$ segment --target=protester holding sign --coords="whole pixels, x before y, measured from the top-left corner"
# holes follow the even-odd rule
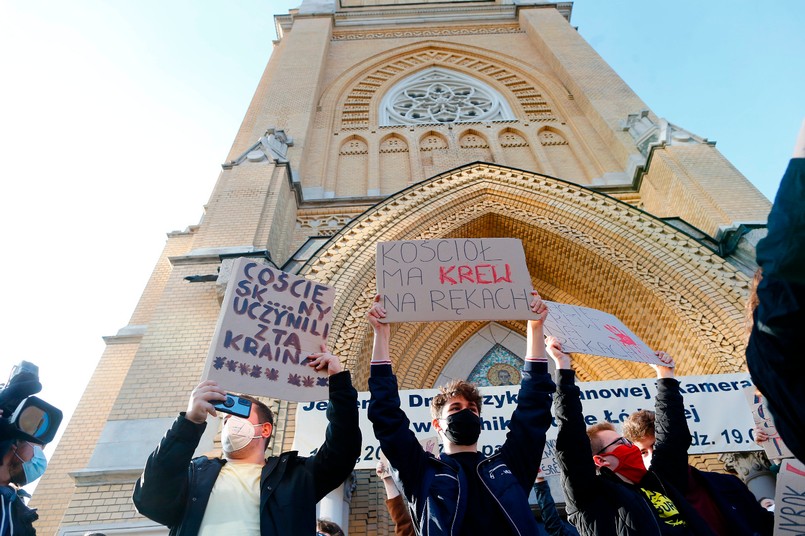
[[[773,515],[764,509],[742,481],[733,475],[702,471],[688,464],[686,481],[680,487],[686,498],[706,521],[717,535],[738,536],[772,535],[774,521]],[[649,470],[656,470],[659,475],[673,482],[677,475],[663,475],[664,465],[659,464],[655,467],[652,462],[656,443],[655,424],[655,412],[648,410],[641,410],[630,415],[623,425],[623,435],[640,449],[645,467]],[[678,408],[669,409],[665,413],[677,415],[684,411],[681,397],[673,397],[669,402],[680,404]],[[674,430],[683,425],[674,423]]]
[[[382,449],[392,466],[397,469],[418,533],[424,535],[503,534],[538,535],[537,524],[528,504],[528,496],[539,469],[546,431],[551,423],[550,409],[551,395],[555,387],[548,373],[542,328],[548,310],[536,292],[532,292],[530,309],[538,318],[528,321],[526,356],[517,406],[512,415],[506,440],[500,450],[488,457],[478,451],[478,440],[481,430],[481,397],[475,386],[463,381],[452,381],[431,401],[432,423],[443,442],[443,453],[438,457],[425,451],[409,426],[409,420],[401,409],[397,381],[392,372],[389,349],[390,327],[381,321],[387,316],[379,295],[367,315],[374,332],[374,343],[369,384],[371,395],[368,414]]]
[[[273,415],[268,407],[257,399],[246,397],[252,404],[247,419],[226,415],[221,436],[224,458],[192,457],[206,426],[207,415],[216,416],[214,404],[226,398],[226,393],[212,380],[203,381],[192,391],[187,411],[181,413],[147,461],[145,469],[135,486],[133,501],[140,513],[170,528],[170,536],[235,534],[249,536],[277,536],[313,534],[316,528],[316,503],[345,480],[351,473],[360,450],[361,434],[358,424],[357,396],[348,371],[343,371],[338,357],[324,351],[310,356],[310,367],[329,374],[329,406],[327,410],[328,424],[324,442],[313,457],[301,457],[294,450],[265,460],[265,451],[274,430]]]
[[[596,424],[585,431],[579,388],[575,384],[575,374],[571,367],[571,357],[562,351],[561,344],[552,336],[547,341],[549,353],[555,362],[559,378],[555,409],[559,427],[556,445],[557,457],[561,468],[568,516],[581,534],[631,534],[643,536],[678,535],[713,535],[705,521],[677,489],[680,481],[684,484],[687,465],[687,447],[692,439],[686,424],[678,381],[673,378],[673,359],[662,351],[655,354],[666,366],[652,365],[658,376],[658,394],[654,404],[657,412],[656,442],[652,464],[664,467],[662,473],[644,468],[640,449],[618,433],[610,422]],[[674,474],[673,482],[667,477]]]

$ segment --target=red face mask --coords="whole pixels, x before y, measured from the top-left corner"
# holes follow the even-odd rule
[[[628,446],[624,445],[620,445],[608,454],[615,456],[618,460],[618,464],[617,468],[613,469],[614,472],[621,475],[636,484],[640,482],[647,472],[643,462],[641,453],[639,448],[635,445]]]

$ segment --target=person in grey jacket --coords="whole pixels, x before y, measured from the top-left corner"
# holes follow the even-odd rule
[[[323,443],[314,456],[304,457],[293,451],[265,459],[265,451],[274,428],[272,411],[261,402],[251,397],[252,406],[247,419],[226,415],[221,437],[224,458],[192,457],[205,428],[207,415],[217,416],[213,404],[225,399],[226,393],[213,381],[203,381],[192,392],[187,411],[180,414],[147,461],[143,474],[136,483],[132,500],[141,514],[169,528],[171,536],[205,536],[227,534],[243,536],[277,536],[314,534],[316,527],[316,503],[350,476],[360,452],[361,434],[358,423],[357,396],[348,371],[342,371],[339,358],[327,352],[311,355],[310,367],[329,372],[330,399],[326,414],[329,422]]]

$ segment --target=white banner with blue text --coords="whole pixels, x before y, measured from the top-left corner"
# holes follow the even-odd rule
[[[685,413],[692,438],[689,454],[698,454],[761,450],[753,438],[754,421],[742,390],[752,384],[747,373],[678,377],[683,392]],[[620,430],[620,425],[631,413],[640,409],[654,409],[654,401],[657,391],[655,379],[633,379],[619,381],[579,382],[586,426],[606,421],[611,422]],[[490,456],[504,441],[510,418],[516,406],[519,386],[480,387],[483,399],[482,416],[482,431],[478,445],[479,450]],[[323,442],[327,423],[325,413],[328,401],[298,403],[293,448],[303,455],[313,455]],[[401,390],[401,406],[411,422],[411,428],[420,440],[436,435],[431,423],[430,400],[439,391],[435,389]],[[380,446],[375,438],[367,414],[370,396],[369,392],[359,392],[358,400],[360,425],[363,435],[363,447],[356,469],[374,468],[380,457]],[[555,419],[547,434],[547,440],[541,467],[548,477],[559,472],[554,456],[554,446],[558,429]]]

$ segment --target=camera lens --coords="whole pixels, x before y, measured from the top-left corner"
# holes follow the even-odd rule
[[[223,404],[225,407],[230,408],[233,406],[234,406],[234,400],[232,397],[228,396],[227,397],[224,403]]]

